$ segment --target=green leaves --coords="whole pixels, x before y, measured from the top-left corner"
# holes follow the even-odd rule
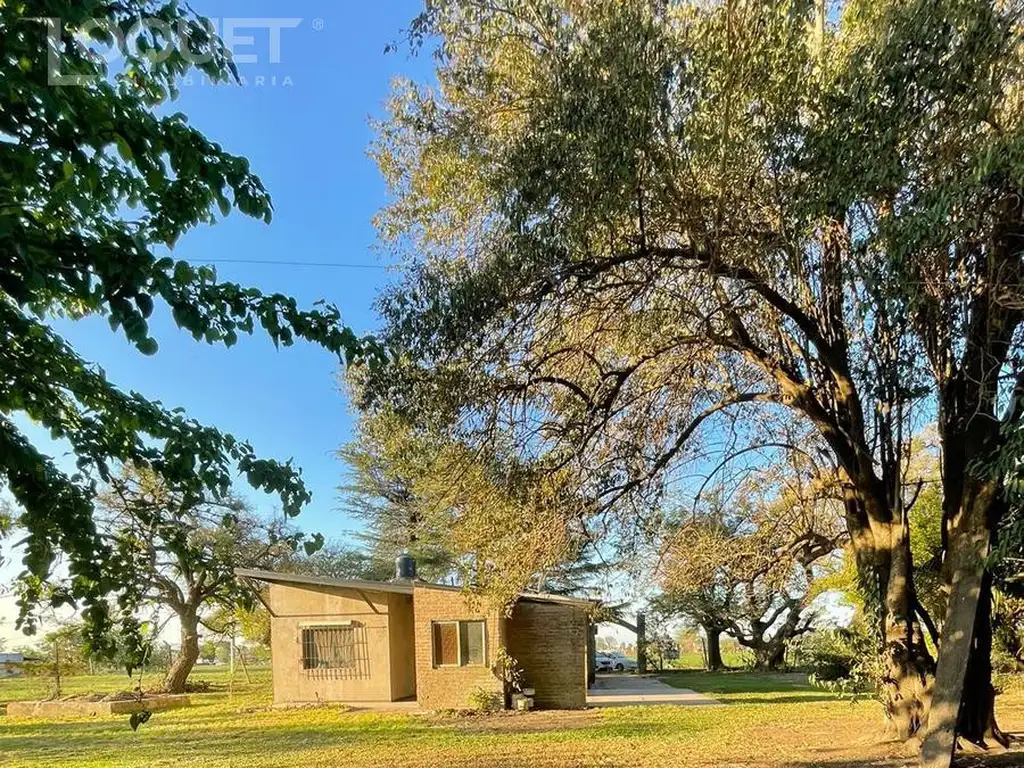
[[[291,298],[219,281],[212,266],[195,266],[166,254],[185,232],[226,214],[232,206],[248,216],[270,222],[272,199],[246,159],[231,154],[190,125],[185,115],[154,109],[174,94],[177,81],[193,67],[174,35],[184,29],[199,69],[214,82],[237,76],[226,49],[186,4],[137,2],[51,2],[45,15],[62,19],[61,73],[85,76],[85,84],[56,87],[48,82],[46,26],[29,20],[39,9],[24,3],[0,3],[0,28],[4,33],[4,55],[0,67],[0,105],[0,182],[5,199],[0,214],[0,325],[0,486],[15,499],[26,534],[25,572],[19,599],[22,625],[31,626],[33,610],[47,597],[43,585],[59,558],[69,571],[67,598],[79,601],[99,632],[110,612],[104,596],[130,589],[104,569],[112,551],[98,536],[91,516],[96,484],[109,480],[125,463],[149,469],[183,492],[225,494],[239,470],[259,488],[278,495],[287,515],[296,515],[310,498],[296,467],[256,457],[250,445],[135,393],[124,393],[47,326],[46,317],[100,315],[144,356],[158,353],[158,341],[150,335],[150,319],[164,303],[177,324],[199,341],[230,346],[260,328],[285,347],[299,338],[323,346],[346,364],[380,357],[379,347],[358,340],[331,305],[303,311]],[[146,36],[144,45],[121,44],[122,66],[108,72],[102,56],[92,56],[77,31],[87,29],[96,45],[120,45],[118,37],[90,22],[100,17],[126,31],[149,15],[158,15],[174,33]],[[15,427],[15,414],[31,420],[72,446],[75,474],[63,473]],[[158,49],[165,55],[154,59],[146,53]]]
[[[137,730],[140,725],[144,724],[150,720],[152,713],[146,709],[141,711],[132,713],[129,719],[129,724],[133,732]]]

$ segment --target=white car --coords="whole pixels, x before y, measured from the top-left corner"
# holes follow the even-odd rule
[[[620,652],[614,651],[601,651],[596,654],[595,660],[596,664],[596,671],[616,671],[621,672],[626,671],[635,672],[637,669],[637,663],[634,659],[630,659]]]

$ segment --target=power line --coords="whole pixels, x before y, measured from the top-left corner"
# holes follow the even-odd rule
[[[197,264],[235,264],[312,267],[321,267],[355,269],[372,269],[379,270],[386,269],[384,265],[350,263],[271,260],[239,259],[227,259],[185,258],[184,261]]]

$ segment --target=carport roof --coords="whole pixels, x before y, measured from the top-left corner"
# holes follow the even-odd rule
[[[236,568],[234,572],[238,577],[271,583],[277,583],[344,588],[359,590],[408,594],[412,595],[415,587],[456,591],[461,591],[463,587],[436,584],[419,580],[408,580],[383,582],[354,579],[335,579],[331,578],[253,569]],[[599,600],[577,598],[540,592],[521,592],[516,599],[529,601],[584,606],[591,606],[597,604]]]

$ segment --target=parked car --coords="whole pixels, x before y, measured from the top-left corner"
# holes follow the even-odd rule
[[[614,651],[601,651],[596,654],[595,660],[596,662],[596,671],[616,671],[621,672],[626,671],[635,672],[637,669],[637,663],[634,659],[630,659],[620,652]]]

